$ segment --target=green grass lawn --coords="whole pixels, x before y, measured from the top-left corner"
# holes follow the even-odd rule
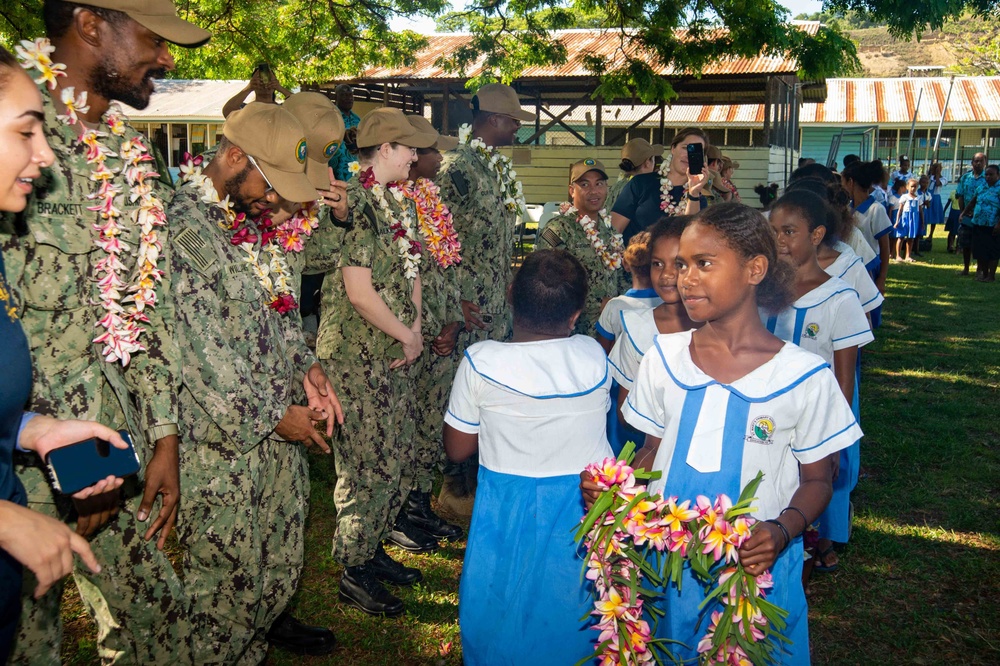
[[[944,251],[944,238],[922,263],[891,266],[883,325],[863,354],[862,425],[867,435],[862,445],[861,479],[853,498],[856,516],[852,543],[841,552],[838,572],[812,576],[810,605],[813,661],[817,664],[1000,664],[1000,481],[998,457],[1000,434],[1000,284],[982,284],[955,274],[960,260]],[[462,663],[456,605],[464,541],[427,556],[393,555],[423,570],[426,580],[416,588],[400,590],[409,612],[397,620],[375,619],[337,603],[337,585],[341,571],[329,555],[334,525],[332,460],[317,455],[312,458],[312,497],[308,529],[306,570],[293,603],[297,617],[334,628],[342,647],[329,658],[299,658],[271,650],[270,664],[355,664],[401,666]],[[78,602],[67,604],[66,663],[94,663],[93,631]]]

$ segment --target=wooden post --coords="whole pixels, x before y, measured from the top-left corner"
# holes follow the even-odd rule
[[[449,115],[448,111],[449,103],[449,86],[446,82],[443,87],[442,106],[442,125],[441,134],[449,134]]]
[[[603,135],[603,122],[602,118],[603,106],[603,98],[599,97],[596,101],[595,133],[595,139],[594,146],[604,146]]]
[[[540,144],[540,134],[541,136],[540,128],[541,124],[540,121],[542,100],[541,99],[540,91],[536,91],[535,100],[536,104],[535,125],[535,129],[534,142],[536,146]]]
[[[659,108],[660,112],[659,127],[659,141],[653,141],[650,143],[665,143],[664,130],[665,132],[665,102],[660,102]]]

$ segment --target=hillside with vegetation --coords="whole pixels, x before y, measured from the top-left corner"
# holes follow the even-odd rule
[[[867,77],[898,77],[910,75],[995,75],[1000,73],[1000,17],[985,21],[969,17],[945,22],[940,30],[929,31],[907,39],[894,36],[887,27],[867,20],[852,12],[834,14],[825,12],[795,16],[803,20],[818,20],[842,30],[855,42],[862,69],[857,75]],[[910,67],[935,69],[910,71]]]

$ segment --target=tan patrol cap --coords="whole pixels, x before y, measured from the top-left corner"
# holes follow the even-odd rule
[[[711,145],[706,145],[704,150],[705,158],[706,162],[714,160],[721,160],[723,156],[721,151],[718,147]]]
[[[434,145],[439,135],[436,131],[424,132],[418,131],[407,119],[404,113],[400,109],[384,107],[369,112],[360,122],[358,126],[357,141],[358,148],[363,148],[379,146],[385,143],[398,143],[411,148],[428,148]]]
[[[740,163],[727,156],[724,155],[722,159],[723,163],[723,169],[727,168],[731,168],[735,170],[740,168]]]
[[[330,185],[329,160],[336,153],[344,139],[345,127],[341,113],[326,95],[316,92],[300,92],[292,95],[285,100],[281,107],[296,117],[304,128],[307,146],[306,174],[315,189],[329,190]]]
[[[621,157],[630,161],[637,167],[642,165],[651,157],[662,156],[665,147],[661,144],[651,144],[646,140],[642,138],[636,138],[627,142],[623,147],[621,153]]]
[[[205,44],[212,37],[210,32],[179,18],[172,0],[86,0],[81,4],[107,9],[115,10],[124,13],[141,25],[170,42],[186,47],[196,47]]]
[[[406,115],[407,119],[410,123],[418,132],[426,133],[437,132],[425,117],[418,115]],[[454,150],[458,145],[458,138],[446,135],[438,134],[438,138],[432,147],[440,152]]]
[[[302,203],[317,199],[317,192],[305,174],[307,147],[303,126],[292,113],[277,105],[254,102],[236,111],[226,119],[223,129],[224,136],[254,159],[269,183],[281,197],[288,201]]]
[[[606,181],[608,177],[604,165],[598,160],[588,158],[578,161],[571,165],[570,172],[570,184],[574,183],[585,174],[591,171],[595,171],[601,174]]]
[[[487,112],[506,115],[521,121],[531,121],[535,119],[535,114],[522,110],[517,93],[512,87],[498,83],[484,85],[478,90],[472,101],[474,109]]]

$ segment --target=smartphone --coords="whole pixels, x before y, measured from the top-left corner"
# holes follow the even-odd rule
[[[704,168],[704,148],[702,144],[698,143],[692,143],[687,145],[688,167],[689,172],[693,175],[697,175],[701,174]]]
[[[119,449],[104,440],[94,438],[75,443],[68,446],[52,450],[45,459],[52,482],[56,490],[65,494],[73,494],[109,476],[124,477],[135,474],[139,471],[140,464],[128,432],[123,430],[118,432],[129,446],[125,449]]]
[[[271,69],[267,63],[259,63],[256,68],[256,73],[260,74],[260,79],[263,84],[266,85],[270,83]]]

